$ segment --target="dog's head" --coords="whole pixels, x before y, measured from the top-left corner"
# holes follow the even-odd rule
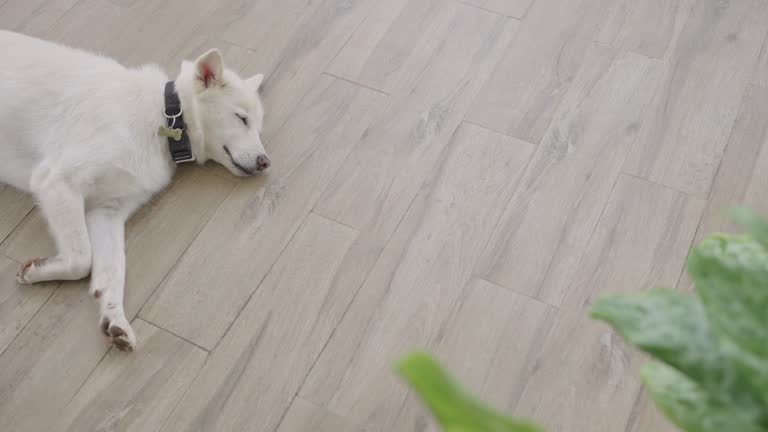
[[[182,73],[192,92],[195,120],[198,134],[204,136],[201,146],[198,142],[195,156],[201,163],[211,159],[225,166],[234,174],[240,176],[252,175],[267,169],[271,163],[261,140],[260,133],[263,125],[264,111],[259,92],[264,76],[260,73],[248,79],[243,79],[230,70],[225,68],[222,55],[218,50],[213,49],[202,55],[193,63],[185,63],[182,67]]]

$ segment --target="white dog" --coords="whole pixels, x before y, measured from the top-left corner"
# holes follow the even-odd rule
[[[100,303],[99,325],[111,343],[121,350],[132,351],[137,342],[123,309],[125,269],[124,224],[133,212],[169,183],[178,162],[215,160],[239,176],[252,175],[269,167],[270,162],[260,139],[264,111],[258,93],[263,79],[261,73],[245,81],[225,67],[219,50],[211,50],[193,62],[184,62],[179,75],[173,82],[154,64],[131,70],[111,59],[11,32],[0,31],[0,51],[4,54],[0,70],[0,181],[34,194],[57,245],[57,256],[31,260],[20,267],[17,278],[20,283],[81,279],[91,274],[90,292]]]

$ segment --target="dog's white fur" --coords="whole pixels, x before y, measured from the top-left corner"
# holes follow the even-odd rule
[[[32,260],[22,266],[17,276],[20,283],[81,279],[91,274],[90,293],[99,300],[99,324],[107,337],[119,349],[132,351],[137,341],[123,309],[125,267],[124,244],[124,223],[133,212],[169,183],[176,169],[168,150],[167,138],[157,135],[158,127],[164,124],[164,85],[170,78],[154,64],[130,70],[111,59],[11,32],[0,31],[0,49],[3,59],[0,68],[0,181],[34,194],[56,242],[57,256]],[[263,119],[263,109],[258,92],[264,76],[260,74],[245,81],[225,68],[219,51],[211,50],[193,62],[184,62],[175,81],[195,158],[201,163],[212,158],[237,175],[249,175],[268,167],[269,161],[259,136]]]

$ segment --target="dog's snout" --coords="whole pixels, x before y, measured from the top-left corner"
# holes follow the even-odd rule
[[[263,171],[267,169],[271,166],[271,161],[268,156],[264,155],[260,155],[257,157],[256,164],[256,170],[260,172],[261,171]]]

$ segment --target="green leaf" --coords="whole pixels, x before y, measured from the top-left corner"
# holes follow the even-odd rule
[[[727,394],[720,395],[719,399],[701,387],[682,373],[671,367],[658,362],[653,362],[643,367],[642,376],[647,390],[659,409],[674,423],[686,431],[691,432],[767,432],[760,424],[761,412],[761,406],[745,406],[730,402]]]
[[[768,401],[768,252],[760,243],[750,238],[742,236],[715,235],[707,238],[693,252],[689,260],[689,271],[696,285],[709,321],[724,353],[732,362],[743,370],[743,374],[751,377],[761,392],[764,401]]]
[[[398,371],[413,387],[417,393],[431,410],[436,420],[446,432],[542,432],[540,428],[527,422],[506,417],[479,402],[465,392],[432,357],[424,353],[416,352],[403,359],[397,366]]]
[[[699,301],[693,296],[667,289],[653,289],[639,293],[608,295],[598,299],[591,311],[592,317],[609,323],[629,342],[646,352],[687,374],[690,378],[712,391],[721,391],[733,385],[735,380],[733,368],[728,366],[708,323],[706,314]]]
[[[742,207],[730,209],[729,213],[730,217],[736,222],[745,228],[750,235],[764,247],[768,247],[768,223],[755,212],[750,209]]]

